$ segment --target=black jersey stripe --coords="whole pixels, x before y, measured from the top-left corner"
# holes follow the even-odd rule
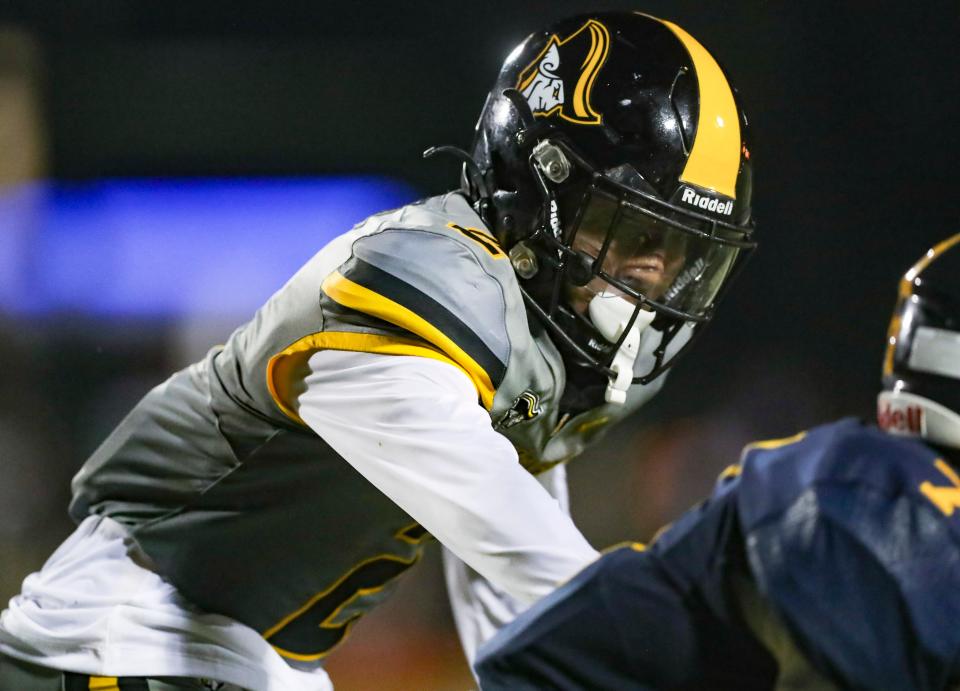
[[[340,270],[340,274],[351,281],[402,306],[422,318],[450,339],[466,353],[486,372],[495,389],[502,382],[506,372],[506,365],[467,324],[435,299],[399,278],[354,256]],[[405,323],[397,325],[406,327]]]

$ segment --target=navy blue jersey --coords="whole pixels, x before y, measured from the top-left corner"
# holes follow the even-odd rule
[[[787,685],[784,676],[807,680],[808,688],[897,689],[946,689],[960,677],[960,477],[934,450],[914,440],[893,437],[853,420],[843,420],[788,439],[747,446],[740,464],[726,470],[711,497],[672,525],[648,550],[635,545],[611,551],[506,628],[480,652],[477,668],[484,691],[539,689],[764,689]],[[797,658],[805,671],[798,674]]]

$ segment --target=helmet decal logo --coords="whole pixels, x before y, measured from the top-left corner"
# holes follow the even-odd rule
[[[594,82],[607,56],[610,42],[609,33],[605,26],[596,20],[590,19],[574,33],[562,39],[556,34],[551,35],[544,49],[520,74],[516,88],[526,99],[534,115],[540,117],[547,117],[557,113],[565,120],[578,124],[597,125],[601,123],[601,115],[594,110],[590,102]]]

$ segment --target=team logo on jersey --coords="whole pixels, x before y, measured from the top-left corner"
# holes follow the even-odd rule
[[[551,35],[544,49],[520,74],[516,88],[526,99],[534,115],[544,117],[558,113],[561,118],[577,124],[601,124],[601,115],[594,110],[591,104],[592,87],[608,53],[610,40],[609,33],[605,26],[596,20],[590,19],[574,33],[563,39],[556,35]]]
[[[498,430],[506,429],[522,422],[531,420],[539,415],[542,411],[539,395],[529,390],[525,391],[516,398],[511,407],[495,425]]]

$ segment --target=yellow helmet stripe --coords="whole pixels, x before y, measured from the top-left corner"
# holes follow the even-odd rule
[[[717,62],[698,41],[676,24],[665,20],[660,20],[676,35],[688,52],[693,63],[700,91],[698,123],[694,142],[680,180],[734,198],[742,146],[738,112],[731,88]]]
[[[898,301],[895,311],[888,328],[887,341],[883,365],[883,376],[889,376],[893,371],[893,359],[901,323],[901,302],[909,297],[911,293],[911,285],[920,273],[924,270],[941,254],[960,242],[960,232],[942,241],[927,251],[923,257],[907,271],[899,283],[898,292]]]
[[[904,298],[909,297],[911,290],[911,285],[918,275],[924,270],[939,256],[952,247],[960,242],[960,232],[942,241],[927,251],[915,265],[908,270],[900,282],[899,289],[899,297]]]

